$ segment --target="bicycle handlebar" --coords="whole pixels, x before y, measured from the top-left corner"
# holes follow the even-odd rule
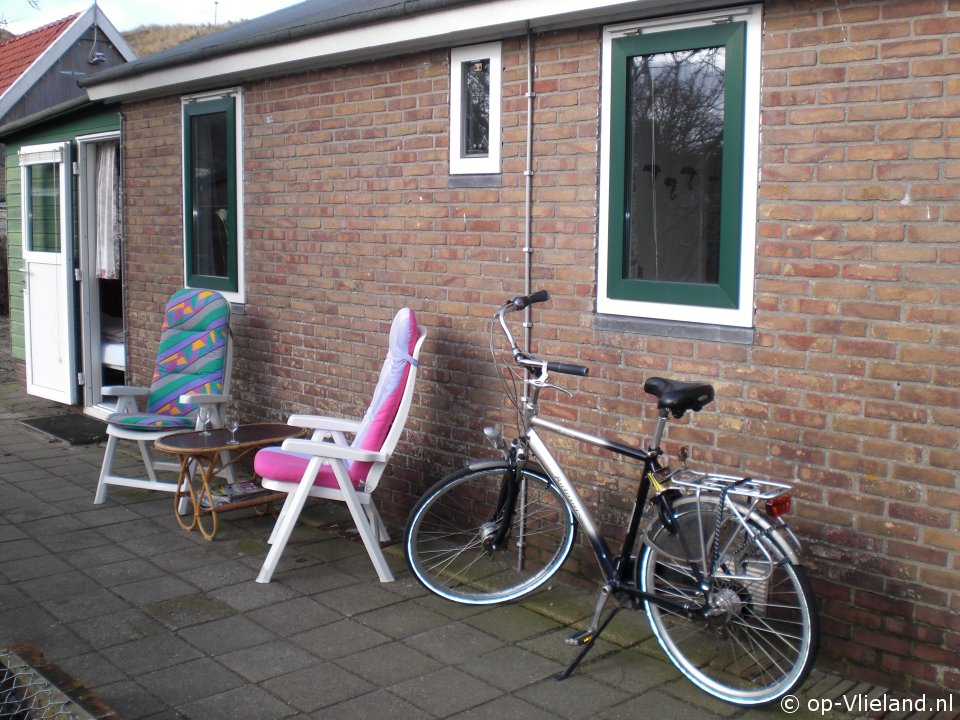
[[[548,361],[546,362],[539,360],[519,347],[506,324],[504,318],[505,312],[522,310],[533,304],[548,301],[550,296],[547,290],[540,290],[527,296],[516,296],[503,305],[497,314],[500,324],[510,343],[515,361],[522,366],[530,369],[579,376],[588,376],[589,368],[581,365],[559,362]]]

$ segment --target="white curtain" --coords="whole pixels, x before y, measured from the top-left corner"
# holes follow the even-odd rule
[[[96,148],[96,234],[97,256],[97,277],[104,279],[118,279],[120,275],[120,243],[118,201],[117,142],[99,143]]]

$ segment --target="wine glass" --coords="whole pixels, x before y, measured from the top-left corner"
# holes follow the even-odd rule
[[[211,418],[211,411],[207,406],[201,405],[198,415],[202,430],[200,431],[203,436],[210,435],[210,429],[209,429]]]
[[[235,434],[240,425],[238,413],[234,410],[228,409],[225,414],[224,425],[231,433],[231,438],[228,442],[228,444],[238,444]]]

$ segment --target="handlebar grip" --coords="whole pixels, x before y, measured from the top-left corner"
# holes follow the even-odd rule
[[[589,372],[589,368],[585,366],[558,362],[547,362],[547,371],[550,372],[580,376],[587,376]]]
[[[511,299],[509,304],[512,304],[514,310],[521,310],[532,304],[543,302],[549,300],[549,294],[547,290],[540,290],[528,296],[517,296]]]

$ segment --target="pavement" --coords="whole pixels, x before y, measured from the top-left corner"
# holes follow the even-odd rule
[[[584,625],[593,606],[593,592],[557,585],[521,603],[499,608],[466,608],[427,594],[409,575],[398,544],[385,551],[397,581],[380,584],[360,543],[331,525],[340,519],[325,506],[312,506],[293,536],[270,585],[253,581],[265,556],[273,517],[244,512],[224,515],[213,542],[176,526],[171,494],[112,487],[106,504],[92,505],[103,449],[97,445],[70,446],[19,423],[21,419],[64,412],[63,406],[23,394],[11,373],[0,372],[0,647],[28,642],[123,720],[171,719],[244,720],[390,718],[394,720],[444,718],[489,720],[765,718],[784,717],[780,706],[748,711],[716,701],[684,681],[663,656],[640,613],[620,613],[576,673],[560,683],[553,679],[573,655],[562,639]],[[815,671],[804,687],[798,717],[812,717],[803,698],[864,690],[856,683]],[[135,457],[124,457],[133,470]]]

